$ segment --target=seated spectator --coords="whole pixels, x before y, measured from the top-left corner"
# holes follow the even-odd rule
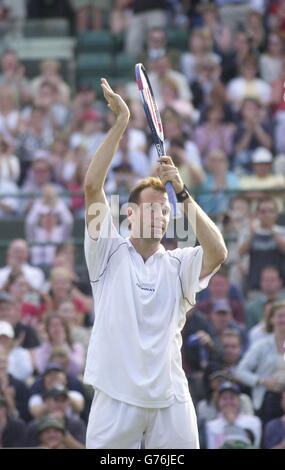
[[[224,121],[224,112],[223,107],[220,103],[208,105],[205,122],[196,128],[194,135],[194,140],[200,150],[202,159],[204,163],[207,162],[208,155],[213,151],[218,150],[223,151],[228,158],[231,156],[233,148],[233,135],[235,128],[233,124],[230,124]]]
[[[206,393],[206,399],[201,400],[197,405],[197,416],[200,423],[210,421],[217,418],[219,413],[218,407],[219,395],[219,389],[221,385],[230,379],[226,371],[218,369],[218,366],[211,365],[205,370],[204,381],[204,385]],[[248,395],[241,393],[240,396],[241,406],[241,410],[243,414],[249,415],[253,415],[253,409],[251,401]]]
[[[75,343],[71,340],[69,326],[66,321],[64,321],[62,317],[54,314],[47,317],[46,324],[47,340],[38,347],[35,352],[35,366],[39,373],[43,373],[49,361],[49,357],[54,348],[60,347],[67,351],[69,359],[68,373],[76,377],[78,377],[82,371],[84,363],[84,349],[81,343]]]
[[[51,449],[81,449],[85,447],[72,437],[70,433],[67,431],[66,426],[63,419],[56,416],[54,417],[51,415],[42,418],[39,422],[37,428],[37,433],[39,444],[38,448]]]
[[[156,59],[164,56],[168,55],[173,68],[179,70],[179,63],[180,53],[178,50],[171,48],[170,50],[167,44],[167,32],[165,28],[155,27],[149,29],[146,37],[144,50],[138,60],[140,63],[147,64]],[[126,0],[124,0],[126,4]]]
[[[53,170],[51,161],[51,157],[49,152],[39,151],[34,154],[34,157],[32,165],[25,183],[24,183],[22,187],[22,191],[24,195],[28,193],[35,193],[38,195],[43,196],[42,190],[48,185],[52,187],[57,194],[63,191],[63,187],[59,185],[52,182],[53,178]],[[31,208],[34,202],[34,198],[25,197],[22,203],[21,207],[21,211],[25,213]]]
[[[66,432],[70,433],[70,434],[78,446],[85,443],[86,433],[86,425],[79,417],[75,418],[69,415],[68,410],[70,406],[69,401],[70,401],[68,391],[69,390],[62,385],[57,385],[46,391],[43,397],[43,405],[45,408],[45,412],[44,416],[51,417],[55,417],[63,419],[65,423]],[[26,445],[29,447],[35,447],[39,445],[37,431],[40,419],[35,419],[29,423],[27,433],[27,440]]]
[[[52,59],[48,59],[43,61],[40,65],[41,74],[33,79],[31,83],[31,92],[35,98],[38,94],[40,89],[41,84],[46,81],[57,85],[60,101],[64,103],[68,103],[70,96],[70,88],[66,82],[63,79],[60,73],[60,62]]]
[[[240,362],[236,370],[236,375],[240,382],[251,387],[252,391],[253,406],[256,412],[261,419],[263,423],[266,423],[271,419],[281,416],[280,405],[280,393],[285,382],[285,365],[284,361],[285,343],[285,301],[280,301],[273,304],[270,311],[268,320],[271,324],[273,328],[273,333],[267,337],[252,344]]]
[[[161,80],[161,87],[160,96],[159,111],[161,112],[165,109],[170,108],[174,109],[183,119],[191,125],[192,123],[196,123],[199,118],[200,113],[196,110],[194,108],[189,100],[181,99],[179,96],[179,90],[176,81],[171,78],[167,77]]]
[[[231,102],[234,109],[239,110],[245,98],[250,98],[258,100],[261,103],[266,106],[270,104],[271,94],[271,90],[270,85],[263,80],[257,77],[257,63],[255,57],[250,55],[245,58],[241,66],[241,75],[231,80],[228,85],[227,90],[228,100]]]
[[[112,6],[112,0],[74,0],[73,5],[75,10],[76,20],[76,31],[79,33],[88,30],[90,26],[92,30],[102,30],[104,27],[104,17],[106,13],[110,11]]]
[[[267,47],[264,53],[260,55],[259,65],[261,78],[270,84],[279,78],[282,68],[282,62],[284,51],[284,41],[281,36],[281,35],[275,32],[271,32],[267,38]]]
[[[8,248],[6,260],[7,264],[6,266],[0,269],[0,289],[2,289],[7,281],[12,271],[21,272],[29,284],[33,289],[41,291],[43,287],[44,281],[44,275],[42,271],[38,268],[31,266],[28,262],[29,256],[29,252],[28,245],[26,241],[22,239],[14,239],[10,244]]]
[[[30,354],[28,350],[18,345],[14,340],[15,334],[13,328],[10,323],[4,321],[0,321],[0,345],[6,350],[8,357],[8,372],[12,375],[17,379],[25,382],[32,377],[33,373],[33,368],[32,359]]]
[[[91,332],[90,328],[84,327],[78,324],[76,310],[74,305],[71,299],[66,299],[61,302],[58,308],[56,313],[68,323],[70,329],[71,335],[73,342],[77,342],[83,345],[86,352],[88,346]]]
[[[29,100],[30,96],[30,90],[29,83],[25,75],[25,71],[23,66],[20,62],[15,51],[7,49],[9,50],[4,51],[1,57],[1,67],[0,82],[0,86],[6,86],[12,90],[16,97],[17,105],[23,105]]]
[[[268,300],[264,303],[263,308],[263,315],[258,323],[249,330],[249,340],[250,346],[254,343],[258,341],[268,337],[273,330],[273,328],[270,321],[270,315],[271,309],[274,303],[274,300]]]
[[[74,149],[79,146],[84,147],[87,153],[88,158],[91,159],[104,138],[103,124],[104,124],[102,115],[100,115],[97,111],[91,110],[87,110],[83,115],[81,120],[80,127],[78,128],[71,134],[69,143],[70,147]]]
[[[264,447],[267,449],[285,449],[285,391],[283,388],[281,395],[281,407],[284,414],[280,418],[276,418],[271,420],[266,424],[264,432]]]
[[[5,400],[8,407],[9,416],[15,418],[19,417],[25,421],[28,421],[30,418],[27,405],[28,405],[28,391],[27,387],[23,381],[19,380],[12,375],[8,371],[9,366],[8,359],[8,352],[4,346],[0,344],[0,395],[4,397]]]
[[[67,126],[69,122],[69,103],[64,102],[60,93],[60,85],[57,81],[51,80],[43,80],[39,85],[38,92],[34,99],[33,104],[34,106],[43,110],[45,116],[45,120],[51,127],[53,132],[58,131],[64,131]]]
[[[13,299],[15,304],[15,308],[20,314],[20,318],[23,323],[37,329],[38,323],[40,321],[41,317],[45,311],[45,306],[43,298],[39,292],[31,288],[24,275],[20,272],[16,273],[12,272],[9,277],[6,284],[4,285],[4,289]]]
[[[250,175],[243,175],[240,179],[240,189],[244,191],[250,191],[244,195],[252,201],[252,205],[255,205],[257,201],[264,198],[264,190],[269,198],[271,195],[276,201],[280,213],[283,209],[284,204],[283,202],[283,198],[285,187],[285,179],[283,175],[272,173],[272,167],[273,157],[270,151],[263,147],[260,147],[253,151],[251,156],[251,160],[253,173]],[[278,196],[278,188],[280,192]]]
[[[204,313],[208,316],[209,315],[214,304],[218,300],[223,299],[227,299],[231,307],[232,312],[234,320],[240,323],[244,323],[244,310],[243,299],[240,291],[234,284],[230,284],[227,272],[225,268],[222,268],[213,276],[209,282],[208,288],[203,291],[197,298],[197,303],[196,308],[200,311]]]
[[[257,325],[262,318],[262,314],[264,313],[264,306],[269,302],[274,302],[285,298],[285,294],[282,288],[282,280],[279,271],[276,267],[268,265],[270,266],[263,268],[260,275],[260,283],[256,299],[246,302],[246,324],[248,328],[252,328],[253,326]]]
[[[171,66],[170,58],[166,55],[164,55],[155,59],[151,61],[150,66],[149,78],[152,85],[153,90],[156,97],[159,108],[160,108],[161,87],[164,80],[167,78],[173,81],[176,85],[178,92],[178,99],[187,101],[191,101],[192,97],[192,94],[185,77],[182,73],[174,70]]]
[[[208,31],[204,28],[194,28],[189,36],[188,45],[188,50],[182,53],[180,61],[181,70],[186,77],[189,83],[190,83],[196,80],[198,76],[197,70],[199,62],[203,58],[207,60],[210,59],[219,62],[219,57],[216,53],[212,52],[211,42],[209,48],[209,42],[207,39]]]
[[[232,172],[228,170],[228,164],[227,157],[223,151],[223,150],[216,149],[211,151],[208,156],[207,165],[207,172],[203,182],[197,189],[198,193],[198,201],[202,208],[210,217],[215,218],[228,211],[231,197],[233,197],[235,193],[227,193],[227,191],[236,190],[239,188],[239,181],[236,175]],[[203,194],[204,192],[209,192],[209,194]],[[199,195],[199,191],[203,193]]]
[[[14,182],[6,180],[2,180],[0,183],[0,219],[3,219],[13,217],[18,212],[19,200],[20,192],[18,186]]]
[[[17,108],[16,98],[14,92],[8,87],[0,86],[0,129],[2,138],[6,137],[10,139],[16,135],[18,129],[20,116],[20,112]]]
[[[239,255],[249,254],[249,270],[246,284],[248,291],[254,291],[259,289],[261,272],[268,266],[275,267],[278,271],[284,284],[285,278],[285,232],[284,227],[277,225],[278,211],[276,203],[273,199],[267,197],[258,202],[256,215],[258,216],[252,221],[251,225],[245,232],[240,235],[239,250]]]
[[[46,243],[46,246],[33,246],[31,249],[31,259],[33,265],[52,265],[56,250],[55,244],[59,244],[70,238],[73,225],[73,217],[63,200],[59,199],[55,191],[52,186],[46,185],[42,189],[43,198],[36,201],[33,205],[27,216],[26,225],[27,241],[32,242]]]
[[[34,350],[39,344],[39,340],[36,333],[35,329],[31,326],[26,324],[21,321],[21,311],[18,305],[16,300],[9,294],[5,292],[0,292],[0,321],[4,321],[9,323],[12,327],[14,331],[16,342],[24,348],[29,350],[33,357]]]
[[[223,84],[220,79],[221,77],[221,70],[220,61],[216,59],[204,57],[199,59],[197,63],[197,76],[196,80],[192,81],[190,84],[193,95],[193,106],[201,112],[206,110],[213,100],[213,95],[218,94],[219,96],[219,102],[221,102],[221,96],[224,100],[225,89]]]
[[[19,160],[17,156],[13,155],[10,139],[8,139],[3,133],[0,137],[0,178],[1,186],[3,181],[14,182],[12,183],[17,183],[20,173],[20,167]],[[1,128],[1,123],[0,126]]]
[[[240,337],[241,347],[242,353],[247,350],[248,344],[248,340],[247,333],[244,327],[242,326],[234,320],[232,314],[232,310],[229,302],[225,298],[215,301],[209,315],[209,327],[210,335],[217,348],[219,348],[224,355],[222,340],[225,333],[228,329],[233,329],[238,333]]]
[[[222,58],[221,66],[222,68],[222,76],[223,82],[228,83],[232,79],[236,78],[239,74],[241,65],[246,57],[250,54],[250,39],[248,31],[244,30],[237,29],[236,31],[232,31],[232,43],[231,48],[227,51],[218,51]]]
[[[219,386],[218,393],[218,409],[220,414],[216,419],[208,421],[206,424],[206,431],[207,449],[219,449],[230,439],[228,431],[228,425],[234,425],[243,430],[249,429],[253,433],[254,439],[254,447],[259,449],[261,441],[261,430],[262,432],[261,422],[259,418],[255,416],[243,414],[241,410],[240,390],[239,386],[230,382],[224,382]],[[248,438],[245,443],[250,444],[250,440]]]
[[[113,34],[118,34],[123,33],[127,30],[131,13],[129,8],[130,4],[130,0],[115,0],[112,8],[110,14],[110,28]]]
[[[15,448],[24,447],[26,442],[26,434],[27,430],[25,422],[22,419],[14,417],[10,417],[9,412],[9,407],[4,397],[0,393],[0,448]]]
[[[242,103],[240,111],[240,120],[234,135],[234,152],[233,165],[236,172],[240,174],[251,172],[252,154],[257,148],[262,147],[271,150],[273,142],[272,137],[272,126],[265,123],[260,102],[252,98],[246,98]]]
[[[44,402],[43,397],[45,392],[59,385],[64,386],[68,388],[69,402],[70,407],[68,412],[70,416],[78,416],[83,410],[85,403],[85,398],[83,384],[76,378],[68,374],[56,363],[48,363],[48,364],[42,375],[39,376],[30,388],[30,397],[28,403],[29,410],[32,416],[36,418],[43,416],[45,413],[46,409],[43,403]]]

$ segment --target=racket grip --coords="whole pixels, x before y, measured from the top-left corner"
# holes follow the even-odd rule
[[[174,219],[176,217],[177,211],[177,200],[175,191],[171,183],[169,182],[168,181],[165,185],[169,200],[169,201],[172,206]]]

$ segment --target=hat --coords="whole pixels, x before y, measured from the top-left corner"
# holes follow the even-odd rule
[[[44,376],[50,372],[52,371],[63,372],[64,372],[62,367],[57,363],[48,363],[43,373]]]
[[[45,397],[43,398],[56,398],[62,396],[68,397],[68,392],[67,388],[64,385],[58,384],[53,387],[45,392],[43,396]]]
[[[220,299],[215,302],[214,302],[212,311],[215,313],[218,312],[231,312],[232,310],[230,304],[227,299]]]
[[[219,395],[227,391],[230,391],[238,395],[240,394],[240,387],[236,384],[232,382],[228,381],[226,381],[221,384],[218,389]]]
[[[209,374],[209,380],[221,379],[225,381],[226,380],[228,379],[228,375],[226,371],[224,370],[216,370]]]
[[[270,163],[273,161],[273,157],[271,152],[267,149],[264,147],[259,147],[253,152],[252,157],[252,162],[253,164],[260,163]]]
[[[11,295],[8,293],[4,291],[0,292],[0,303],[13,303],[14,301]]]
[[[10,323],[9,323],[5,321],[0,321],[0,336],[6,336],[10,338],[14,338],[14,330]]]
[[[39,421],[37,429],[38,434],[39,434],[47,429],[51,429],[49,428],[60,430],[64,434],[65,430],[64,424],[62,419],[50,416],[45,416]]]

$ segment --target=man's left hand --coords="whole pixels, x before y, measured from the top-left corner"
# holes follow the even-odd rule
[[[183,189],[184,188],[184,184],[177,168],[174,164],[171,157],[167,156],[162,156],[164,157],[159,158],[158,162],[157,173],[159,177],[164,185],[168,182],[171,182],[176,193],[176,194],[180,193]]]

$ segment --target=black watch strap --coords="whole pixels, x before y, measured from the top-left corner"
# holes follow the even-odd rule
[[[178,202],[182,202],[189,198],[190,196],[190,194],[186,186],[184,185],[183,189],[180,193],[176,194],[176,197]]]

